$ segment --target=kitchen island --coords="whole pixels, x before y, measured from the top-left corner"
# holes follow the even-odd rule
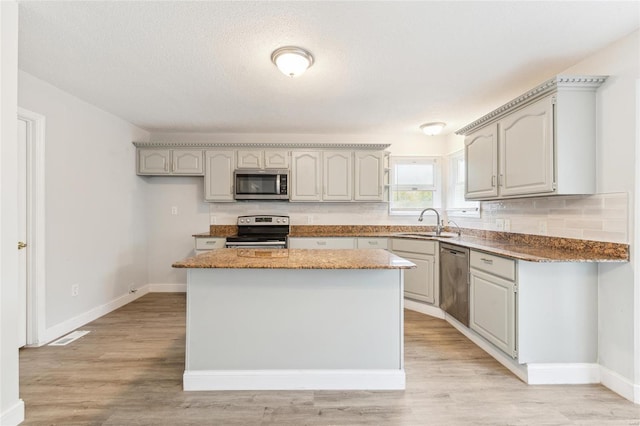
[[[405,378],[403,356],[403,271],[416,265],[385,250],[216,249],[175,263],[172,267],[188,269],[187,291],[186,359],[183,380],[184,390],[340,389],[405,389]]]

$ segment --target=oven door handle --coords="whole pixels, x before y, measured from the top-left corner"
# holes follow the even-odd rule
[[[227,248],[232,247],[257,246],[266,246],[283,247],[283,249],[286,245],[286,242],[270,241],[265,241],[263,242],[227,242],[226,244]]]

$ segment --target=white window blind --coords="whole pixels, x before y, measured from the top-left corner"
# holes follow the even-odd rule
[[[412,215],[428,207],[441,208],[441,176],[440,159],[436,157],[399,157],[390,156],[390,163],[389,213],[393,215]]]

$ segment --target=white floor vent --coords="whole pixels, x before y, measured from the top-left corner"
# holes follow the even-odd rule
[[[67,345],[72,342],[89,333],[91,331],[75,331],[49,344],[49,346],[63,346]]]

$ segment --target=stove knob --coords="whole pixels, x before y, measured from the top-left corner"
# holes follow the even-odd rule
[[[277,219],[276,222],[279,223],[280,223],[280,219]]]

